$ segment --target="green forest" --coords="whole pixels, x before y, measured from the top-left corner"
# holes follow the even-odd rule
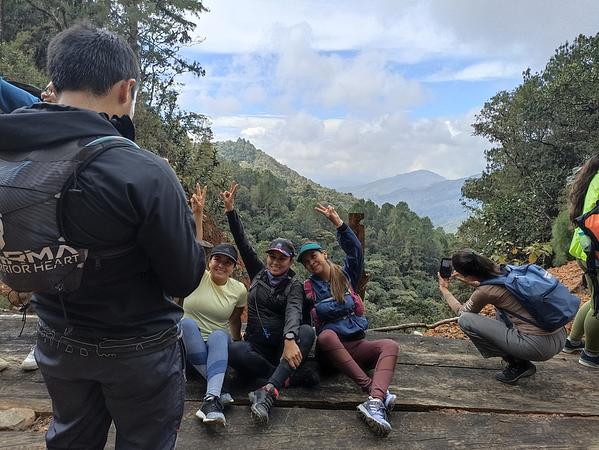
[[[429,219],[416,216],[404,203],[379,205],[322,187],[283,166],[244,140],[214,143],[209,118],[197,112],[183,111],[178,105],[180,91],[179,76],[185,73],[204,76],[201,61],[187,61],[180,56],[181,48],[193,44],[191,34],[197,24],[191,20],[208,12],[201,2],[188,0],[161,1],[157,0],[0,0],[0,76],[42,87],[49,81],[44,71],[46,45],[56,33],[83,19],[122,34],[139,55],[142,72],[141,87],[135,118],[139,145],[168,158],[188,193],[198,182],[209,185],[208,213],[224,231],[226,226],[217,194],[233,180],[240,183],[237,205],[251,240],[261,251],[273,237],[284,236],[298,245],[308,240],[319,240],[339,263],[342,259],[331,226],[312,210],[317,202],[333,203],[345,219],[349,212],[364,212],[366,232],[366,270],[370,276],[366,297],[367,313],[374,327],[410,321],[434,321],[451,315],[438,293],[436,274],[441,258],[466,245],[504,262],[537,262],[546,266],[565,262],[571,229],[565,214],[567,183],[576,167],[595,152],[599,136],[599,36],[582,36],[560,46],[541,72],[524,71],[521,84],[510,91],[500,91],[487,101],[474,122],[472,131],[490,142],[485,154],[487,166],[481,177],[467,181],[463,189],[463,201],[471,211],[471,216],[454,235],[434,227]],[[295,267],[301,276],[306,275],[302,267]]]

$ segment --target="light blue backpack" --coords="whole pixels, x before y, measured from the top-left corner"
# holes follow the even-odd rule
[[[481,282],[480,285],[503,285],[511,294],[515,296],[535,321],[523,317],[510,311],[505,311],[526,322],[531,323],[549,332],[554,331],[568,323],[577,313],[580,303],[580,299],[569,291],[567,287],[538,265],[528,264],[522,266],[508,265],[504,267],[505,274]]]

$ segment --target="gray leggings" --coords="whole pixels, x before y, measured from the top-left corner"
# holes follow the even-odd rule
[[[512,357],[528,361],[546,361],[560,352],[566,342],[566,332],[564,328],[553,334],[539,336],[521,333],[516,327],[509,328],[503,321],[468,312],[463,312],[458,319],[458,323],[463,332],[468,336],[484,358],[497,357]]]

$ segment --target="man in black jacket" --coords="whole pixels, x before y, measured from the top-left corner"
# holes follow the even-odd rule
[[[99,139],[113,143],[76,176],[77,186],[65,194],[59,219],[67,242],[89,250],[79,287],[71,292],[37,292],[32,301],[39,318],[36,358],[53,402],[53,420],[46,435],[47,448],[104,448],[111,420],[117,428],[116,447],[123,449],[173,448],[184,406],[184,377],[179,325],[183,310],[171,301],[171,296],[185,297],[198,285],[205,268],[203,251],[195,239],[193,219],[180,184],[174,172],[163,159],[122,138],[134,139],[133,125],[129,117],[133,116],[139,72],[136,56],[124,40],[112,33],[86,25],[78,25],[62,32],[51,41],[48,50],[48,70],[57,94],[57,105],[39,103],[0,117],[0,154],[30,150],[64,151],[65,146],[82,146]],[[30,226],[43,226],[41,221]]]

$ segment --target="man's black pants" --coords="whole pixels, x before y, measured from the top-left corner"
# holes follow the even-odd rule
[[[183,413],[185,392],[184,365],[181,342],[177,341],[158,351],[125,357],[82,356],[78,350],[68,352],[65,346],[38,337],[35,356],[53,403],[53,418],[46,436],[47,449],[104,449],[110,424],[114,421],[116,429],[116,449],[173,449]]]

